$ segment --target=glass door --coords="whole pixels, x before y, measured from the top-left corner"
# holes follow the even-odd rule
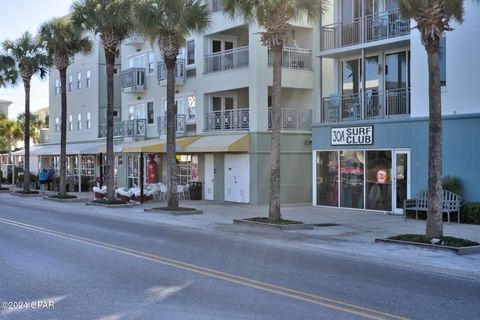
[[[409,198],[410,194],[410,151],[394,151],[394,170],[393,182],[392,180],[394,186],[393,191],[393,208],[395,213],[403,213],[403,204],[404,200]]]

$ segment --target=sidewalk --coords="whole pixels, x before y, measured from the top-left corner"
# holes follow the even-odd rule
[[[87,206],[83,203],[62,203],[46,201],[41,198],[24,198],[23,202],[34,204],[42,200],[42,206],[83,214],[108,216],[117,219],[172,225],[196,229],[202,232],[215,232],[257,244],[261,243],[293,250],[298,250],[343,256],[384,264],[429,272],[436,272],[480,281],[480,254],[459,256],[452,252],[426,249],[417,247],[389,244],[374,243],[374,238],[383,238],[404,233],[424,234],[425,230],[425,221],[409,220],[405,222],[402,216],[364,211],[313,207],[309,204],[287,205],[282,206],[282,218],[298,220],[311,224],[335,224],[331,226],[316,226],[314,230],[282,231],[235,225],[231,222],[234,219],[268,215],[268,206],[262,206],[206,201],[181,201],[181,206],[192,207],[203,210],[204,215],[180,216],[144,212],[144,208],[150,208],[166,205],[162,203],[148,203],[130,208],[108,209],[110,208]],[[469,239],[480,243],[480,225],[450,224],[444,223],[444,234]],[[7,194],[0,194],[0,201],[14,201],[14,196]],[[93,194],[83,193],[79,197],[93,199]]]

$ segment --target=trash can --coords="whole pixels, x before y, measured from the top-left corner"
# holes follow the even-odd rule
[[[193,181],[191,182],[189,182],[189,187],[190,199],[193,200],[201,200],[202,198],[202,184],[201,182]]]

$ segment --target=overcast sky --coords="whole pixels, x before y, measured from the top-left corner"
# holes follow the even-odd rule
[[[73,0],[0,0],[0,6],[3,8],[0,20],[0,41],[7,39],[13,40],[19,38],[24,31],[28,31],[35,33],[38,31],[40,24],[54,17],[58,17],[66,15],[69,11]],[[24,92],[23,85],[21,82],[14,88],[0,89],[0,99],[11,101],[13,102],[9,109],[9,114],[10,118],[16,118],[16,115],[24,110]],[[30,106],[32,111],[48,106],[48,79],[42,80],[36,78],[32,81],[31,88],[31,102]]]

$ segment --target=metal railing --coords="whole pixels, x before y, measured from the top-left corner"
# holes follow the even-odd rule
[[[113,127],[113,136],[117,138],[120,137],[145,137],[146,133],[146,119],[137,119],[135,120],[128,120],[124,121],[114,122]],[[106,138],[107,132],[107,124],[99,124],[99,138]]]
[[[312,110],[304,108],[281,108],[281,130],[289,130],[310,131],[312,122]],[[268,127],[270,131],[272,128],[271,107],[268,110]]]
[[[145,37],[140,35],[132,35],[124,40],[123,43],[125,45],[130,46],[134,46],[143,45],[145,42]]]
[[[308,69],[308,70],[312,69],[312,51],[309,49],[288,47],[284,47],[282,53],[282,68],[301,69]],[[268,50],[268,65],[271,66],[273,65],[271,50]]]
[[[388,90],[384,92],[380,91],[367,90],[364,97],[364,106],[362,109],[362,95],[358,94],[346,95],[332,94],[328,97],[322,99],[322,122],[330,122],[353,121],[371,119],[383,119],[398,116],[406,116],[410,115],[410,92],[409,88]]]
[[[185,59],[177,59],[175,66],[175,78],[176,82],[184,82],[186,78],[186,76]],[[157,79],[159,82],[168,80],[167,79],[167,71],[165,62],[162,60],[158,62],[157,67]]]
[[[124,92],[140,92],[145,90],[145,76],[146,68],[131,68],[121,72],[121,85]]]
[[[228,130],[249,130],[249,108],[243,109],[236,109],[220,111],[209,112],[205,114],[205,131]]]
[[[248,67],[249,63],[249,47],[247,46],[240,47],[215,53],[205,55],[205,66],[204,72],[205,74],[240,68]]]
[[[182,115],[179,114],[175,116],[176,120],[176,132],[177,136],[185,136],[186,132],[186,116],[182,114]],[[164,116],[159,116],[158,119],[158,132],[159,136],[162,136],[167,134],[167,117],[166,115]]]
[[[341,22],[323,26],[321,32],[321,50],[330,50],[355,45],[357,44],[402,36],[410,33],[410,21],[401,17],[399,9],[392,10],[360,17],[348,22]]]

